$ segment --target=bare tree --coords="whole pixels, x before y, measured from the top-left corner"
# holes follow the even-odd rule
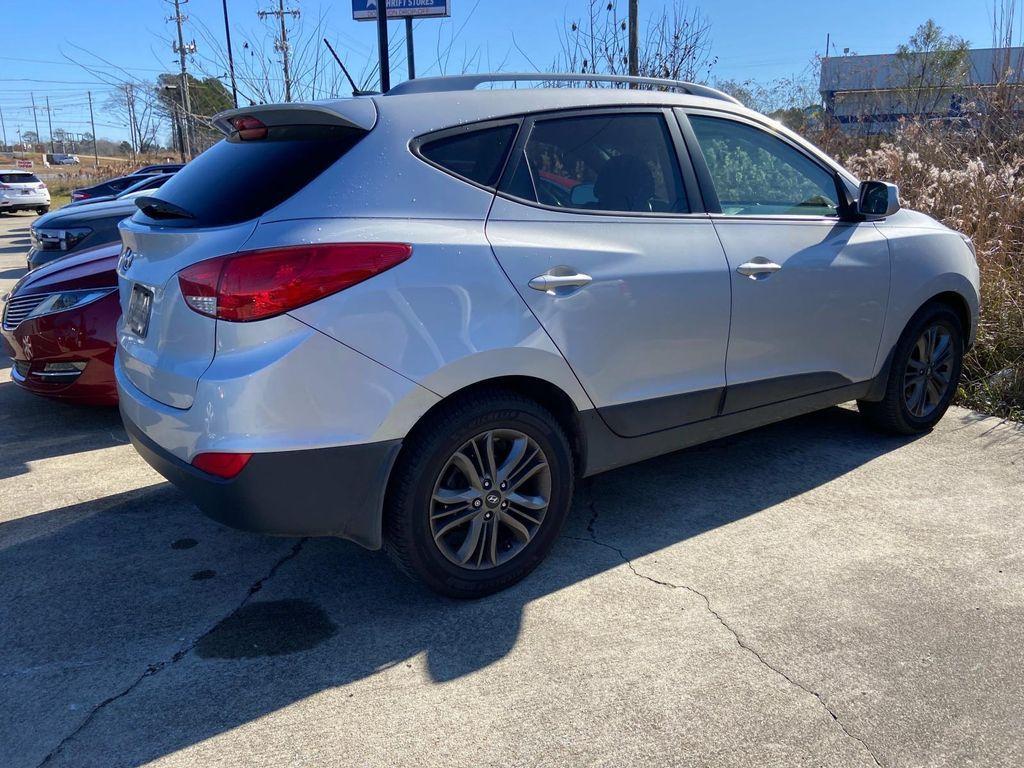
[[[679,0],[649,18],[640,37],[638,55],[638,69],[641,76],[700,82],[706,81],[718,59],[711,52],[710,22],[697,7],[691,8]],[[555,62],[555,70],[579,73],[621,75],[629,73],[628,51],[629,31],[625,13],[621,12],[617,0],[588,0],[582,14],[566,22],[566,27],[560,35],[561,52]]]
[[[290,58],[292,101],[306,101],[352,95],[352,87],[322,42],[325,37],[331,40],[353,74],[360,91],[375,89],[379,81],[379,63],[374,49],[366,48],[350,37],[331,30],[326,12],[314,16],[302,16],[297,20],[289,19],[287,32]],[[241,103],[276,103],[285,101],[284,80],[279,51],[275,49],[279,21],[264,24],[254,29],[239,29],[233,35],[236,79]],[[227,53],[221,30],[210,30],[199,20],[192,22],[200,42],[201,55],[194,58],[193,68],[204,76],[226,80],[228,68]],[[452,66],[453,51],[468,18],[461,25],[445,34],[438,23],[437,58],[432,62],[425,60],[419,67],[422,74],[445,73],[449,68],[472,72],[481,61],[480,49],[465,55],[460,65]],[[389,44],[391,65],[396,71],[405,66],[406,54],[403,25],[392,23]]]
[[[822,111],[819,84],[821,68],[821,58],[816,56],[803,71],[795,75],[782,77],[766,82],[753,79],[743,81],[731,80],[715,80],[715,87],[731,95],[753,110],[769,115],[795,130],[802,131],[821,119]]]

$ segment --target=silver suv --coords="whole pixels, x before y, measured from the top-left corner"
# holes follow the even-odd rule
[[[807,142],[720,92],[683,82],[636,80],[630,88],[552,87],[555,80],[586,80],[578,76],[495,75],[415,80],[384,95],[321,103],[259,106],[224,113],[214,120],[227,136],[151,195],[121,227],[124,248],[119,267],[122,309],[116,370],[124,422],[139,452],[211,516],[234,527],[276,534],[338,536],[390,553],[401,569],[447,596],[477,597],[516,583],[541,562],[560,532],[578,478],[853,399],[871,424],[904,435],[928,430],[943,416],[956,389],[963,355],[977,329],[979,274],[970,241],[923,215],[900,209],[895,186],[858,180]],[[542,88],[476,88],[510,81],[543,80]]]

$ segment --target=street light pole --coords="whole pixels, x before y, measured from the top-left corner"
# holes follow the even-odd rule
[[[414,41],[413,32],[413,18],[408,15],[405,19],[405,25],[407,52],[408,74],[409,79],[412,80],[416,79]]]
[[[629,0],[629,16],[628,23],[629,27],[628,58],[629,75],[634,77],[639,75],[638,49],[638,28],[639,10],[638,8],[639,0]]]
[[[91,95],[91,91],[87,92],[89,105],[91,130],[92,130],[92,134],[94,150],[94,167],[98,167],[98,153],[97,140],[93,112],[93,105]]]
[[[238,109],[238,101],[236,80],[233,60],[233,56],[229,23],[227,0],[223,0],[223,10],[229,68],[232,90],[234,108]]]
[[[51,155],[55,152],[54,148],[53,139],[53,134],[51,112],[48,95],[45,97],[46,101],[46,108],[48,124]]]
[[[389,46],[387,26],[387,0],[381,0],[378,4],[377,19],[380,77],[381,93],[387,93],[390,89],[390,73]]]

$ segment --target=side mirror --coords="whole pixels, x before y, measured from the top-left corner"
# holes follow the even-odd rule
[[[893,215],[901,209],[898,187],[894,184],[876,181],[861,182],[859,193],[858,206],[858,213],[869,218],[885,218]]]

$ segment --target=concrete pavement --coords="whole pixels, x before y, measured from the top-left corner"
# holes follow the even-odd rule
[[[598,477],[583,484],[564,535],[544,565],[522,585],[487,600],[464,604],[440,599],[406,582],[382,557],[341,541],[272,539],[230,531],[205,519],[133,453],[114,414],[30,398],[11,384],[6,360],[0,366],[0,764],[4,766],[511,766],[791,766],[1020,766],[1024,761],[1024,429],[955,408],[932,434],[913,440],[878,437],[865,429],[851,409],[838,408]],[[0,217],[0,294],[21,274],[28,216]]]

